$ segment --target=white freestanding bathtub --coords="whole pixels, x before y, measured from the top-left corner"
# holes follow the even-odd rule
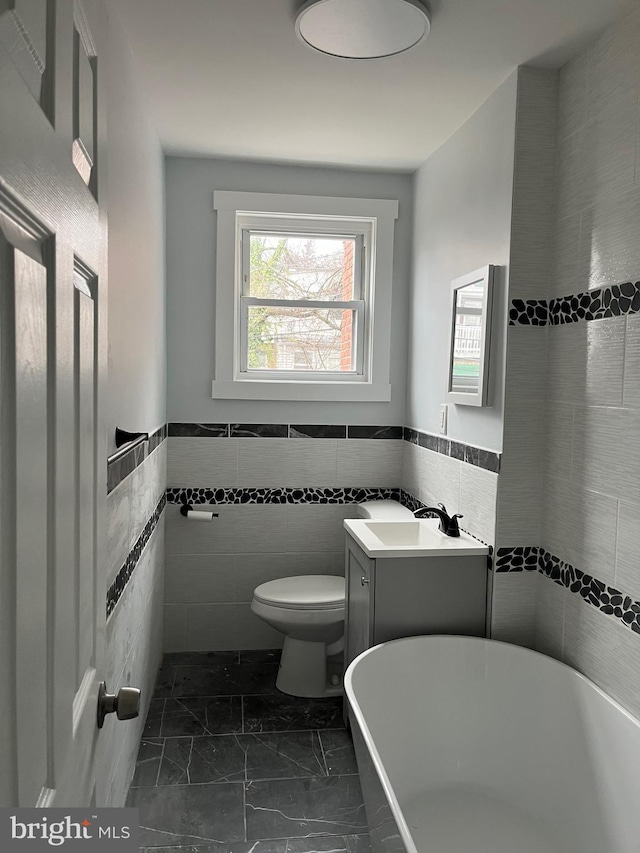
[[[544,655],[513,645],[473,637],[421,636],[392,641],[370,649],[352,661],[344,680],[374,853],[604,853],[638,853],[640,849],[640,722],[578,672]]]

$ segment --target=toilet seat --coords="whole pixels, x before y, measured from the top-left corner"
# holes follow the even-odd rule
[[[321,575],[308,575],[283,578],[267,582],[260,585],[254,590],[254,599],[263,604],[289,610],[331,610],[337,607],[344,607],[345,601],[345,582],[343,577]]]

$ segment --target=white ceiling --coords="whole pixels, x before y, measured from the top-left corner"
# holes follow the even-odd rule
[[[431,0],[432,30],[427,40],[403,55],[371,61],[342,60],[316,53],[299,41],[294,32],[296,0],[114,0],[133,51],[143,91],[166,152],[173,154],[226,157],[412,171],[428,158],[479,106],[519,64],[529,63],[546,67],[558,67],[611,21],[625,0]]]

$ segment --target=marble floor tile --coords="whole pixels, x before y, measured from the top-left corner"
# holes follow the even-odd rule
[[[247,780],[256,780],[298,778],[325,775],[326,773],[322,750],[317,732],[311,731],[300,731],[263,734],[244,734],[240,739],[246,750],[247,760],[246,766]]]
[[[137,758],[135,771],[131,786],[135,787],[156,785],[163,752],[164,741],[159,738],[147,739],[143,738],[141,742]]]
[[[325,760],[329,775],[338,775],[357,774],[358,770],[353,743],[350,733],[345,729],[337,729],[319,732]]]
[[[241,676],[240,679],[243,694],[273,694],[282,695],[277,689],[275,684],[279,668],[279,662],[269,663],[259,661],[257,662],[245,662],[240,667]]]
[[[339,697],[323,699],[304,699],[280,695],[247,696],[243,697],[244,722],[244,732],[258,732],[335,728],[344,728],[342,713],[342,699]]]
[[[212,666],[234,664],[238,664],[240,660],[238,651],[212,651],[208,652],[176,652],[164,653],[162,666]]]
[[[230,664],[226,665],[195,667],[177,667],[172,696],[176,698],[227,695],[262,694],[275,692],[275,682],[278,666],[274,664]]]
[[[287,839],[286,853],[370,853],[369,835],[365,834],[360,835],[336,836],[309,838]]]
[[[367,835],[353,835],[351,836],[330,836],[311,838],[302,838],[226,843],[217,843],[205,845],[192,845],[176,847],[148,847],[140,849],[140,853],[370,853],[369,839]]]
[[[242,783],[221,785],[189,785],[131,789],[127,805],[139,809],[141,847],[173,846],[207,844],[213,842],[241,842],[245,840],[245,831]]]
[[[241,664],[252,663],[279,663],[281,656],[282,649],[261,649],[257,650],[241,650],[239,653]]]
[[[176,672],[176,668],[172,666],[163,666],[159,671],[153,696],[156,698],[165,698],[171,696],[173,688]]]
[[[192,738],[177,738],[166,739],[159,771],[157,785],[162,786],[182,785],[190,784],[189,770],[192,748]]]
[[[236,782],[245,781],[246,750],[241,738],[233,735],[194,738],[188,771],[190,783],[215,783]]]
[[[152,698],[150,702],[149,708],[142,735],[145,738],[153,738],[161,736],[161,727],[165,704],[166,699],[156,698]]]
[[[317,777],[306,779],[248,782],[245,790],[246,804],[247,840],[360,834],[368,832],[359,780],[355,775],[349,776]]]
[[[242,700],[240,696],[220,696],[218,697],[174,698],[166,700],[160,733],[163,737],[186,736],[199,736],[242,732]]]

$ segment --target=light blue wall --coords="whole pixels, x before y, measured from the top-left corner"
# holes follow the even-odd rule
[[[410,175],[279,165],[240,161],[168,157],[166,162],[167,318],[168,373],[167,400],[168,421],[239,422],[400,424],[404,423],[406,376],[406,337],[410,258],[412,203],[412,179]],[[214,362],[215,280],[215,214],[213,208],[213,190],[221,190],[395,199],[399,200],[399,216],[396,223],[392,318],[391,401],[387,403],[316,403],[212,400],[211,395]]]
[[[415,174],[415,198],[412,257],[412,286],[410,296],[407,413],[406,423],[415,428],[435,433],[439,432],[439,407],[446,401],[452,280],[487,264],[498,265],[500,269],[495,288],[491,361],[491,408],[449,405],[449,437],[498,451],[502,447],[508,270],[510,243],[517,85],[517,72],[514,72],[447,142],[425,162]]]
[[[115,450],[114,433],[116,425],[131,431],[153,431],[166,421],[166,375],[164,241],[164,192],[163,153],[155,130],[146,113],[143,99],[137,88],[130,50],[118,19],[112,16],[108,96],[108,195],[109,351],[107,425],[108,454]]]

